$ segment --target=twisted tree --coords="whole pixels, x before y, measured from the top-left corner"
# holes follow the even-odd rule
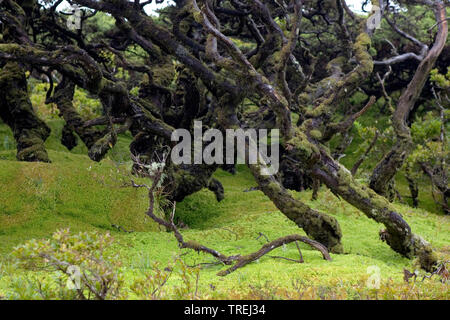
[[[227,129],[252,128],[280,129],[281,136],[282,172],[278,175],[263,175],[264,161],[248,165],[261,191],[274,202],[278,209],[314,239],[336,254],[342,252],[341,231],[337,220],[328,214],[315,210],[292,196],[287,187],[302,190],[320,181],[333,192],[384,226],[381,237],[395,251],[409,258],[419,256],[422,267],[430,271],[437,261],[429,243],[413,232],[408,224],[385,197],[384,187],[400,167],[410,147],[406,119],[418,98],[430,71],[444,47],[448,31],[444,0],[390,1],[375,0],[369,17],[355,14],[349,10],[344,0],[325,1],[321,0],[174,0],[175,4],[165,8],[158,18],[146,13],[146,7],[153,1],[101,0],[72,0],[67,2],[81,6],[76,13],[65,13],[59,8],[63,0],[2,0],[0,4],[0,118],[13,129],[18,146],[17,159],[28,161],[49,161],[43,144],[50,130],[35,114],[28,98],[25,71],[45,75],[50,83],[46,102],[55,103],[66,124],[64,128],[65,146],[73,147],[75,133],[87,147],[91,160],[100,161],[115,144],[119,133],[130,131],[134,138],[129,151],[141,161],[151,161],[154,152],[163,152],[162,146],[172,145],[171,136],[176,128],[194,131],[194,120],[201,120],[205,128]],[[377,66],[401,63],[412,58],[421,61],[398,105],[393,118],[398,140],[396,145],[375,170],[370,186],[375,190],[355,180],[350,172],[332,156],[327,144],[335,135],[347,133],[354,121],[374,104],[374,97],[358,111],[350,108],[349,99],[358,89],[377,96],[384,94],[379,90],[371,91],[366,88]],[[371,53],[373,35],[377,33],[373,19],[411,5],[429,6],[435,11],[437,32],[431,49],[411,36],[403,35],[422,47],[421,55],[409,54],[392,58],[386,53],[380,61],[374,61]],[[186,196],[206,187],[215,192],[219,202],[223,197],[223,186],[211,177],[221,164],[177,164],[169,162],[164,171],[169,200],[182,201]],[[103,105],[103,117],[87,121],[72,106],[75,87],[85,89]],[[94,18],[105,13],[115,24],[106,31],[95,30]],[[130,48],[138,48],[142,53],[139,59],[130,54]],[[132,76],[127,79],[118,75],[118,66]],[[387,20],[396,33],[403,33],[394,22]],[[139,175],[139,166],[134,166],[134,173]],[[347,110],[343,119],[340,108]],[[80,19],[73,28],[74,17]],[[257,111],[248,109],[249,102]]]

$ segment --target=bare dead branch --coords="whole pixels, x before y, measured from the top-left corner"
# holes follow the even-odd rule
[[[294,235],[285,236],[275,240],[262,246],[262,248],[256,252],[250,254],[245,256],[241,256],[237,259],[237,263],[228,269],[222,271],[217,274],[220,276],[225,276],[246,265],[261,258],[263,256],[273,250],[285,244],[298,241],[304,242],[322,253],[324,259],[331,261],[331,258],[329,254],[327,249],[322,245],[316,241],[310,239],[306,237],[294,234]]]

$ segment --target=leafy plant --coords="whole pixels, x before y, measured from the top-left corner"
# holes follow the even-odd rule
[[[109,234],[87,233],[71,234],[68,228],[55,232],[49,240],[31,240],[14,249],[13,254],[24,268],[30,270],[43,270],[55,272],[53,280],[49,279],[49,274],[44,274],[47,281],[43,281],[41,277],[35,276],[28,280],[18,279],[14,287],[16,293],[19,298],[35,298],[29,291],[38,292],[43,299],[57,299],[97,299],[101,300],[123,298],[120,290],[123,284],[123,279],[119,274],[120,262],[116,255],[109,254],[106,249],[113,244],[113,240]]]
[[[151,267],[152,271],[145,273],[144,277],[139,279],[135,280],[131,287],[132,292],[141,299],[155,300],[164,299],[199,299],[198,287],[200,272],[200,268],[188,266],[185,262],[178,257],[176,257],[168,266],[163,269],[161,269],[159,262],[154,262]],[[178,275],[181,280],[181,285],[177,285],[173,286],[173,290],[168,290],[167,285],[169,279],[175,276]]]

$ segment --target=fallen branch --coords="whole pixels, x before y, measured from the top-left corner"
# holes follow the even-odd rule
[[[270,256],[271,258],[278,259],[282,259],[299,263],[304,263],[304,261],[302,253],[297,241],[295,241],[295,243],[297,247],[299,253],[300,259],[298,260],[288,258],[279,256]]]
[[[164,226],[167,230],[172,231],[179,244],[179,248],[182,249],[188,248],[194,250],[198,252],[202,252],[210,254],[217,259],[223,263],[227,265],[231,265],[233,261],[237,259],[237,256],[226,256],[219,252],[215,250],[202,245],[196,242],[192,241],[188,241],[186,242],[176,226],[173,221],[175,210],[176,205],[174,204],[173,211],[169,222],[156,216],[153,212],[153,208],[154,198],[152,191],[148,192],[152,203],[151,207],[146,214],[156,222],[159,224]]]
[[[245,256],[241,256],[237,259],[237,263],[230,268],[222,271],[217,274],[220,276],[225,276],[246,265],[252,262],[257,260],[266,254],[277,248],[281,246],[292,242],[299,241],[303,242],[309,245],[322,253],[324,259],[330,261],[332,260],[325,246],[316,241],[310,239],[306,237],[295,234],[293,235],[286,236],[275,240],[262,246],[262,248],[256,252],[250,254]]]
[[[142,173],[152,180],[152,185],[142,184],[137,184],[133,181],[131,181],[133,187],[138,188],[146,188],[148,191],[149,203],[149,207],[146,213],[151,219],[160,225],[165,227],[167,231],[171,231],[177,240],[180,249],[191,249],[197,252],[203,252],[211,255],[220,262],[226,265],[231,265],[236,262],[233,266],[218,273],[219,276],[225,276],[242,267],[258,259],[277,248],[288,243],[295,242],[299,251],[300,256],[300,260],[295,262],[303,263],[303,257],[296,241],[304,242],[322,253],[324,260],[332,260],[326,247],[320,243],[306,237],[295,234],[279,238],[262,246],[258,251],[245,256],[237,255],[227,256],[213,249],[192,241],[185,241],[182,235],[179,231],[174,222],[174,218],[176,207],[176,202],[174,202],[172,212],[168,221],[155,215],[154,211],[155,203],[155,193],[159,187],[162,180],[166,157],[164,154],[163,159],[159,159],[162,165],[156,166],[156,170],[152,171],[148,169],[149,166],[141,162],[139,156],[132,155],[132,159],[135,164],[140,167]],[[258,238],[264,236],[261,232]]]

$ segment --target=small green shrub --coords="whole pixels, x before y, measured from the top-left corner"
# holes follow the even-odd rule
[[[200,299],[200,295],[198,289],[200,272],[200,268],[188,266],[185,262],[178,257],[164,269],[161,269],[159,262],[152,263],[151,272],[146,272],[143,278],[136,279],[131,286],[131,291],[140,299],[152,300],[167,299],[187,300]],[[182,283],[180,284],[173,285],[171,289],[166,285],[171,277],[172,279],[174,275],[179,277]],[[203,299],[207,297],[202,297]]]
[[[25,269],[35,271],[32,276],[25,279],[19,278],[12,286],[15,293],[15,298],[22,299],[34,299],[38,298],[47,299],[99,299],[99,300],[124,298],[120,291],[124,281],[119,274],[120,263],[117,256],[109,253],[106,249],[112,245],[113,240],[109,234],[87,233],[71,234],[68,228],[55,232],[49,240],[31,240],[20,246],[15,248],[13,255]],[[46,271],[41,276],[39,270]]]
[[[131,286],[131,290],[135,295],[141,299],[152,300],[158,300],[166,295],[165,283],[166,284],[172,273],[172,269],[169,267],[161,270],[159,262],[154,262],[151,267],[152,272],[146,272],[144,277],[136,280],[134,282]]]

